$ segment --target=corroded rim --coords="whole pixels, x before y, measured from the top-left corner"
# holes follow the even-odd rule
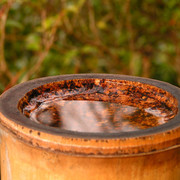
[[[133,81],[152,85],[160,88],[172,94],[178,100],[178,109],[180,109],[180,89],[167,83],[150,79],[121,75],[99,74],[79,74],[77,75],[64,75],[37,79],[20,84],[14,87],[2,94],[0,102],[0,112],[1,124],[22,140],[34,146],[67,153],[80,155],[101,156],[116,156],[135,155],[139,154],[156,152],[176,147],[180,145],[180,111],[178,111],[177,115],[169,122],[159,126],[143,130],[137,131],[117,133],[90,133],[76,132],[59,129],[41,125],[28,120],[17,108],[18,101],[29,91],[44,84],[65,80],[78,79],[113,79]]]

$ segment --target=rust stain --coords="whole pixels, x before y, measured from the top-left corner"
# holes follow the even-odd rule
[[[131,131],[158,126],[171,120],[176,114],[178,110],[177,105],[177,101],[171,94],[166,91],[151,85],[136,82],[121,80],[97,79],[76,79],[74,80],[68,80],[50,83],[31,90],[19,102],[18,107],[21,112],[35,121],[43,124],[68,130],[87,132],[112,132]],[[79,124],[72,120],[78,118]],[[135,109],[133,113],[130,112],[133,108]],[[81,125],[83,128],[76,127]],[[63,109],[67,108],[63,113]]]

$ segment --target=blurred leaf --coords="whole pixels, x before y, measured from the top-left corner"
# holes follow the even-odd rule
[[[169,8],[173,8],[175,6],[179,3],[178,0],[163,0],[168,6]]]
[[[56,16],[52,16],[45,19],[42,23],[43,29],[46,30],[50,29],[54,24],[58,16],[59,15],[54,15]]]
[[[168,63],[164,62],[160,63],[157,64],[155,60],[154,64],[155,63],[152,70],[152,76],[153,78],[168,82],[173,84],[177,85],[177,81],[175,77],[177,76],[177,75],[174,68]]]
[[[64,65],[68,66],[69,65],[73,63],[74,63],[74,61],[78,53],[78,50],[76,49],[71,49],[73,50],[69,50],[69,51],[65,53],[64,58]]]
[[[0,92],[2,92],[5,88],[5,87],[0,81]]]
[[[117,53],[119,57],[120,61],[121,61],[126,65],[124,66],[128,66],[130,60],[131,54],[132,53],[127,50],[123,48],[124,49],[120,49]]]
[[[7,27],[12,28],[14,27],[19,29],[22,30],[23,28],[23,26],[20,22],[10,19],[8,21],[7,19],[6,25]]]
[[[60,13],[65,12],[60,26],[57,30],[54,42],[37,73],[35,73],[29,78],[34,78],[43,76],[60,74],[73,73],[101,72],[108,73],[121,73],[139,75],[143,75],[170,82],[171,83],[177,85],[177,79],[180,79],[180,71],[178,62],[180,38],[180,1],[176,0],[150,0],[142,1],[136,0],[132,1],[114,0],[87,0],[72,0],[64,1],[54,0],[50,1],[44,0],[18,0],[14,1],[7,17],[4,49],[5,57],[9,71],[14,74],[18,73],[21,69],[28,69],[36,66],[38,55],[42,53],[43,49],[41,43],[50,43],[41,39],[47,35],[51,37],[51,31],[57,22]],[[1,85],[0,86],[1,90],[12,80],[5,75],[0,78]],[[0,5],[2,8],[7,2],[7,0],[1,0]],[[150,69],[147,74],[143,68]],[[22,79],[26,72],[19,78]],[[3,15],[1,7],[0,14]]]
[[[132,64],[130,64],[131,68],[131,74],[136,76],[140,76],[141,75],[142,67],[142,60],[139,54],[135,53],[133,53],[131,59],[130,63]]]
[[[39,35],[38,35],[34,33],[30,34],[29,34],[26,39],[26,47],[27,49],[32,51],[36,51],[40,50],[41,47],[40,44],[41,39],[40,39]]]
[[[82,47],[81,50],[82,53],[87,53],[85,54],[93,53],[97,53],[97,49],[95,47],[86,45]]]
[[[76,13],[78,12],[78,7],[74,4],[68,4],[66,8],[67,12],[71,12]]]
[[[66,6],[66,10],[67,12],[78,13],[80,9],[83,5],[85,1],[86,0],[79,0],[75,3],[76,2],[68,2]]]
[[[106,29],[107,27],[107,25],[105,21],[98,21],[97,23],[97,27],[102,30]]]

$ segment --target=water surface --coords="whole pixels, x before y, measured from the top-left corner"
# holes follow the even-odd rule
[[[115,132],[120,132],[135,131],[141,129],[145,129],[157,126],[166,123],[172,116],[173,112],[162,107],[156,108],[140,108],[133,106],[126,105],[119,103],[105,102],[101,101],[79,100],[62,100],[56,99],[52,101],[46,101],[42,103],[39,107],[30,113],[30,119],[34,121],[45,125],[67,130],[82,132],[106,132],[110,133]]]

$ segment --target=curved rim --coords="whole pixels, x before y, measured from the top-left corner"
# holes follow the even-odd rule
[[[44,134],[44,137],[41,136],[41,140],[37,135],[39,141],[48,139],[46,139],[48,135],[53,137],[53,139],[59,137],[67,139],[75,139],[86,140],[88,141],[92,139],[96,140],[96,142],[103,142],[104,139],[109,140],[107,141],[113,140],[136,139],[145,139],[155,135],[164,134],[172,134],[172,132],[178,132],[179,133],[180,129],[180,111],[178,111],[175,117],[170,121],[166,123],[159,126],[137,131],[126,132],[116,133],[93,133],[77,132],[60,129],[58,129],[51,127],[42,125],[31,121],[26,117],[18,110],[17,105],[20,99],[29,91],[42,85],[54,82],[66,80],[81,79],[112,79],[133,81],[147,84],[158,87],[170,93],[177,99],[178,103],[178,109],[180,109],[180,89],[168,83],[156,80],[145,78],[124,75],[104,74],[74,74],[70,75],[63,75],[41,78],[29,81],[15,86],[2,94],[0,100],[0,110],[1,124],[12,131],[15,131],[16,128],[18,131],[22,131],[21,133],[17,132],[17,134],[26,134],[26,130],[28,133],[31,132],[26,129],[33,131],[40,133],[40,132]],[[179,145],[179,134],[172,139],[176,140],[176,142],[174,145]],[[134,143],[133,147],[136,145]]]

